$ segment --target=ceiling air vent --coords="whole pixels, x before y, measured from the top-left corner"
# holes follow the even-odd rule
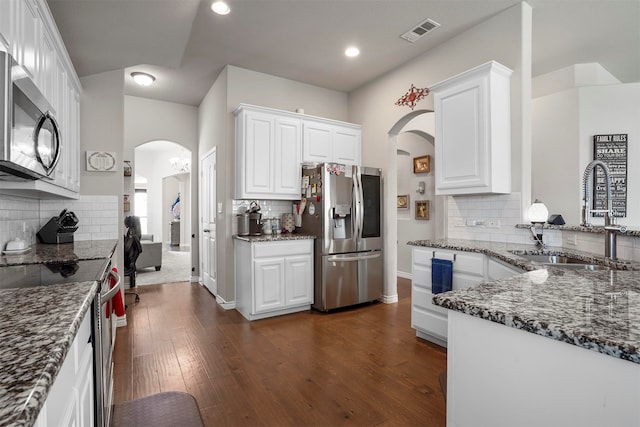
[[[431,19],[427,19],[413,28],[402,35],[400,37],[412,43],[416,41],[428,33],[434,30],[441,25]]]

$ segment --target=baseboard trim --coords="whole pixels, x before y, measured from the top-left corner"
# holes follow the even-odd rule
[[[412,273],[405,272],[399,271],[397,271],[397,277],[403,278],[405,279],[412,280]]]
[[[234,301],[228,302],[219,296],[216,296],[216,301],[223,309],[228,310],[235,309],[236,307],[236,302]]]
[[[201,282],[201,277],[199,276],[190,276],[190,282]]]
[[[388,304],[397,303],[399,299],[397,294],[393,295],[383,295],[380,299],[380,301],[386,304]]]
[[[126,314],[122,315],[124,316],[116,316],[116,327],[122,327],[127,326]]]

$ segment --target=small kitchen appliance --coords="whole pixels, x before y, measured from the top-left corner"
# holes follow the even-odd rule
[[[49,244],[74,243],[73,234],[77,229],[78,217],[72,212],[65,209],[56,217],[53,217],[38,231],[37,236],[39,242]]]
[[[247,210],[247,212],[237,215],[237,234],[240,236],[248,236],[250,233],[250,214]]]
[[[249,235],[253,236],[257,236],[261,235],[262,231],[262,226],[261,219],[262,215],[260,211],[260,207],[256,201],[253,201],[250,206],[249,211]]]

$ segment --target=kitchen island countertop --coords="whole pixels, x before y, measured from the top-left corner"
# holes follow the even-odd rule
[[[535,246],[486,242],[485,241],[443,240],[409,242],[410,245],[485,253],[528,271],[512,277],[467,288],[435,295],[432,300],[436,305],[535,334],[625,360],[640,364],[640,270],[638,263],[608,262],[602,257],[587,253],[563,248],[545,248],[545,252],[574,255],[587,261],[621,269],[590,271],[548,266],[529,261],[508,251],[523,250],[529,253],[541,253]]]
[[[79,282],[24,288],[0,289],[0,426],[30,426],[34,424],[81,324],[85,317],[90,314],[90,307],[98,288],[98,281],[84,281]],[[0,265],[7,266],[108,258],[116,248],[117,240],[98,241],[56,245],[33,245],[28,254],[16,256],[4,256],[0,258]]]

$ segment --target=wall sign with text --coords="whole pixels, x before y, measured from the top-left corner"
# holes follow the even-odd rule
[[[627,167],[628,157],[627,134],[607,134],[605,135],[594,135],[594,159],[603,161],[609,167],[611,174],[611,182],[613,217],[627,217]],[[597,167],[594,174],[594,187],[593,209],[602,210],[606,209],[606,188],[604,174],[601,168]],[[593,216],[600,217],[605,215],[601,213],[594,213]]]

